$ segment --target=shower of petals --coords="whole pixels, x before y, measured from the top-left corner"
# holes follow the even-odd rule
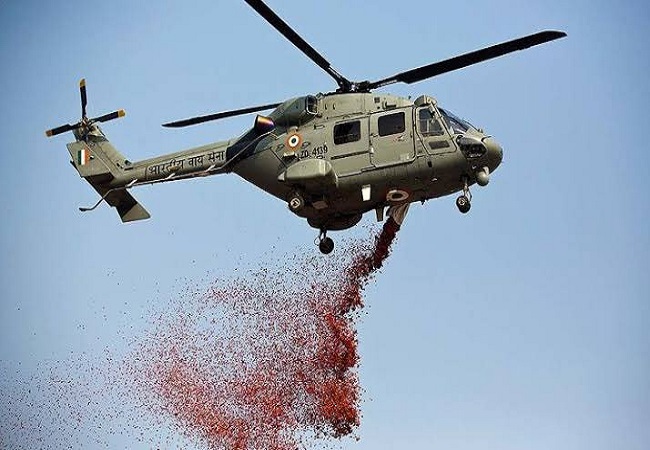
[[[140,338],[132,339],[128,354],[116,355],[109,347],[100,355],[84,355],[43,367],[41,376],[6,390],[8,410],[1,413],[0,446],[27,448],[108,447],[114,434],[129,435],[148,446],[178,446],[177,431],[196,444],[214,449],[286,450],[311,447],[319,440],[353,435],[360,422],[360,392],[356,324],[362,304],[362,290],[387,257],[399,225],[389,217],[380,234],[369,242],[344,243],[334,255],[296,255],[238,276],[215,280],[204,290],[189,285],[185,293],[173,299],[167,310],[151,317],[152,326]]]

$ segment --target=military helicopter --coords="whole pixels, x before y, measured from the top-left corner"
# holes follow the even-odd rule
[[[116,209],[123,223],[147,218],[151,216],[128,191],[137,186],[233,172],[267,192],[286,202],[291,212],[306,219],[309,225],[319,230],[317,242],[322,253],[329,254],[335,246],[327,232],[347,229],[357,224],[364,213],[374,210],[378,221],[383,221],[384,214],[404,216],[409,204],[460,192],[456,204],[461,213],[468,213],[471,205],[470,185],[486,186],[502,159],[502,148],[490,135],[439,106],[433,97],[422,95],[413,100],[372,91],[397,82],[410,84],[520,50],[565,37],[565,32],[543,31],[403,72],[375,81],[352,81],[342,75],[261,0],[243,0],[273,27],[337,82],[338,88],[332,92],[303,96],[276,103],[238,109],[166,123],[165,127],[182,127],[235,116],[273,109],[269,116],[257,115],[251,128],[238,137],[136,162],[129,161],[116,150],[99,127],[100,123],[124,116],[124,111],[120,110],[94,118],[86,117],[87,97],[85,79],[80,82],[82,114],[80,122],[60,126],[45,132],[48,137],[72,130],[76,141],[67,145],[74,168],[102,196],[95,205],[79,210],[92,211],[104,201]]]

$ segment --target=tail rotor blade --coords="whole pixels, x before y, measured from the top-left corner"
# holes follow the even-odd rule
[[[116,111],[91,119],[91,122],[104,122],[125,116],[125,111],[121,109]]]
[[[79,124],[69,125],[71,124],[66,124],[46,131],[46,136],[51,137],[69,131],[71,131],[77,128]]]
[[[88,119],[86,110],[88,101],[87,98],[86,82],[84,77],[79,82],[79,87],[82,111],[82,116],[80,121],[74,124],[66,124],[46,131],[46,136],[50,137],[70,131],[79,130],[76,134],[77,139],[86,139],[89,133],[92,129],[92,124],[95,122],[104,122],[121,117],[125,116],[125,111],[121,109],[92,119]]]
[[[87,96],[86,87],[86,83],[84,78],[82,78],[79,83],[80,89],[81,98],[82,112],[82,120],[87,117],[86,116]]]

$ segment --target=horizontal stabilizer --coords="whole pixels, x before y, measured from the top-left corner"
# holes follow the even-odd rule
[[[106,202],[111,206],[116,208],[122,222],[129,222],[151,218],[150,215],[142,205],[136,201],[134,197],[130,193],[125,190],[117,190],[109,193],[106,197]]]

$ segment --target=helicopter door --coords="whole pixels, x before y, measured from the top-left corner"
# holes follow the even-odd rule
[[[359,173],[370,165],[370,159],[368,145],[368,120],[365,116],[352,120],[346,120],[336,123],[333,128],[333,138],[334,146],[330,145],[328,154],[335,171],[339,176]]]
[[[371,161],[374,166],[383,166],[397,164],[414,160],[415,152],[413,140],[412,111],[411,107],[407,108],[395,109],[388,112],[375,113],[370,116],[369,130],[371,151]]]
[[[419,140],[426,149],[429,154],[438,154],[452,152],[456,149],[453,142],[443,126],[440,118],[438,114],[433,112],[432,108],[428,107],[421,107],[416,110],[417,135]]]

